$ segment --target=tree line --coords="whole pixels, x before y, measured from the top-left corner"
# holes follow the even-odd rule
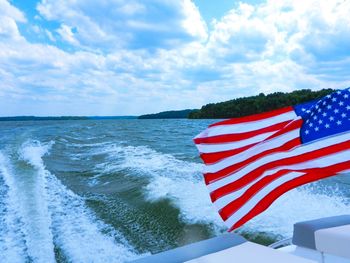
[[[331,89],[324,89],[317,91],[312,91],[309,89],[304,89],[298,90],[289,93],[277,92],[266,95],[263,92],[256,96],[244,97],[218,103],[211,103],[204,106],[199,110],[195,110],[189,113],[188,118],[193,119],[222,119],[240,117],[264,112],[288,106],[296,105],[320,98],[335,91]]]
[[[188,109],[185,110],[173,111],[166,111],[158,113],[152,114],[148,114],[139,116],[138,119],[165,119],[184,118],[188,118],[190,113],[194,110]]]

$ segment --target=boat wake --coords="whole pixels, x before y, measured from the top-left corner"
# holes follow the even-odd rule
[[[178,159],[172,155],[158,152],[146,146],[131,146],[109,145],[93,150],[92,154],[108,154],[104,162],[96,165],[96,170],[100,176],[117,172],[122,172],[134,177],[144,177],[148,178],[149,183],[143,187],[145,199],[150,202],[155,202],[166,198],[171,200],[172,204],[180,209],[180,220],[188,224],[203,224],[208,225],[216,232],[221,232],[226,228],[210,201],[208,193],[202,178],[202,164]],[[96,177],[92,180],[99,179]]]
[[[37,141],[31,141],[22,145],[21,149],[17,153],[7,156],[0,152],[0,252],[3,262],[24,262],[28,261],[39,262],[54,262],[58,261],[79,262],[125,262],[138,257],[137,253],[117,231],[97,219],[86,205],[83,199],[64,186],[57,178],[46,169],[42,157],[48,154],[53,143],[42,144]]]
[[[26,262],[28,258],[26,251],[25,237],[23,232],[24,224],[19,213],[20,209],[16,186],[8,168],[4,155],[0,151],[0,223],[0,255],[5,262]]]
[[[350,210],[350,198],[337,188],[335,184],[331,187],[320,186],[315,189],[315,186],[319,185],[319,181],[312,184],[303,186],[288,192],[275,201],[275,203],[263,213],[246,224],[243,230],[248,231],[253,233],[258,231],[264,233],[271,233],[282,238],[288,238],[292,236],[293,228],[293,223],[325,217],[348,214]]]
[[[217,232],[222,232],[225,227],[211,203],[201,173],[203,167],[200,163],[185,161],[176,158],[172,155],[158,152],[146,146],[139,146],[103,145],[88,154],[94,154],[107,155],[105,161],[95,167],[99,176],[122,171],[131,176],[138,176],[147,177],[149,182],[144,188],[145,199],[151,203],[166,198],[170,199],[174,205],[180,209],[180,216],[183,221],[190,224],[201,223],[206,224]],[[348,214],[350,210],[350,199],[333,184],[327,188],[318,182],[293,190],[280,197],[269,209],[245,225],[240,231],[251,233],[263,233],[275,237],[286,238],[292,235],[293,226],[295,222],[335,215]],[[98,176],[92,179],[96,182]],[[318,189],[314,189],[316,184]]]

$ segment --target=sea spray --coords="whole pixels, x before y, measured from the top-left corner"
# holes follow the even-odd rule
[[[19,202],[17,192],[17,187],[14,180],[10,165],[8,160],[2,152],[0,152],[0,248],[1,262],[21,263],[26,261],[29,259],[26,255],[26,248],[24,240],[24,233],[22,232],[23,226],[23,222],[21,216]]]
[[[121,254],[130,255],[130,261],[134,258],[133,246],[140,252],[157,252],[209,237],[217,233],[216,229],[225,231],[224,224],[211,204],[201,173],[202,165],[192,141],[193,136],[206,127],[213,120],[130,120],[116,121],[94,121],[0,122],[0,147],[8,162],[5,166],[15,185],[7,185],[0,173],[0,210],[4,212],[0,217],[9,218],[9,211],[19,219],[12,229],[21,230],[18,234],[1,228],[0,232],[14,237],[15,243],[7,243],[14,255],[29,254],[25,241],[29,239],[24,233],[31,222],[27,216],[30,209],[35,209],[33,196],[36,188],[34,183],[39,174],[37,169],[28,160],[19,160],[18,150],[30,145],[45,147],[51,139],[55,141],[49,155],[39,155],[50,175],[46,177],[47,204],[51,220],[51,229],[57,262],[73,262],[69,257],[79,258],[89,248],[82,248],[77,245],[91,242],[94,246],[94,237],[87,242],[83,237],[86,227],[78,228],[75,223],[80,224],[79,215],[86,213],[83,217],[88,219],[86,224],[97,230],[97,235],[111,237],[116,248],[113,259]],[[349,212],[350,182],[349,177],[336,177],[333,182],[327,180],[313,184],[317,189],[302,187],[281,197],[264,213],[241,228],[250,238],[258,233],[263,233],[270,237],[287,237],[291,235],[293,223],[300,220],[345,213]],[[41,144],[30,141],[24,146],[21,142],[35,137]],[[70,233],[78,237],[76,242],[68,241]],[[18,198],[19,203],[8,197],[11,191]],[[76,193],[71,196],[66,192],[71,189]],[[64,190],[56,186],[62,184],[60,178],[64,183]],[[82,250],[74,253],[75,246]],[[93,124],[95,128],[85,129]],[[123,262],[123,258],[115,261]],[[335,188],[335,182],[340,186]],[[103,251],[108,256],[109,252]]]
[[[216,232],[221,232],[226,228],[210,201],[208,193],[202,178],[201,172],[203,167],[200,163],[191,162],[180,160],[171,155],[158,152],[146,146],[140,146],[136,147],[130,146],[111,145],[92,150],[92,154],[107,154],[106,162],[96,165],[99,176],[113,172],[126,170],[130,175],[137,176],[145,176],[149,178],[149,184],[144,187],[146,200],[153,202],[166,198],[172,200],[173,204],[180,209],[180,219],[189,224],[208,224]],[[97,176],[92,179],[95,184]]]
[[[331,187],[327,187],[326,191],[322,191],[322,186],[318,186],[318,191],[314,191],[312,185],[306,185],[290,191],[283,195],[278,199],[263,213],[246,224],[241,230],[253,233],[271,233],[282,238],[288,238],[292,236],[293,228],[293,224],[297,222],[331,216],[346,214],[348,214],[350,210],[350,199],[344,196],[342,192],[338,190],[336,186]]]
[[[122,171],[133,176],[141,176],[149,178],[149,184],[144,187],[146,200],[153,202],[166,198],[172,200],[173,204],[180,208],[180,219],[189,224],[202,223],[211,227],[218,234],[226,229],[223,222],[210,202],[209,195],[202,177],[202,164],[180,160],[171,155],[158,152],[146,146],[130,146],[110,145],[95,149],[89,154],[104,154],[108,156],[105,162],[95,166],[99,175],[94,178],[113,172]],[[349,213],[350,209],[349,198],[344,197],[340,191],[335,190],[334,185],[321,193],[317,193],[308,185],[291,191],[279,198],[268,210],[245,225],[239,231],[252,234],[263,233],[274,238],[291,237],[294,222],[327,216]],[[319,184],[320,189],[325,187]]]
[[[45,203],[41,202],[41,206],[46,205],[46,207],[41,207],[41,210],[48,210],[50,215],[49,219],[44,216],[44,227],[51,230],[53,238],[52,246],[57,246],[71,262],[123,262],[137,257],[125,240],[115,231],[110,231],[108,235],[100,232],[109,228],[101,222],[97,220],[85,205],[83,199],[68,189],[53,175],[46,169],[42,157],[47,154],[53,143],[45,144],[34,141],[33,142],[24,144],[21,153],[22,158],[34,167],[37,171],[38,175],[44,181],[40,186],[43,192],[46,188]],[[123,243],[117,244],[115,238]]]
[[[18,183],[21,188],[21,200],[24,214],[26,241],[30,258],[35,262],[55,262],[55,258],[53,238],[51,230],[51,214],[48,207],[48,191],[46,184],[47,178],[47,174],[41,157],[49,151],[53,143],[42,145],[37,141],[26,141],[19,150],[19,159],[26,163],[22,165],[22,169],[17,177],[23,179]]]

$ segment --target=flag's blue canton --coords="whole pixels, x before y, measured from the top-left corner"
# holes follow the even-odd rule
[[[300,132],[302,142],[305,143],[325,137],[350,130],[350,88],[346,89],[340,90],[326,96],[319,100],[304,104],[298,105],[294,107],[295,113],[303,118],[303,123]]]

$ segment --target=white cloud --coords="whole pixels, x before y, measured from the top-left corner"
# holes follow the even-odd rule
[[[0,16],[7,17],[9,17],[16,21],[21,22],[26,22],[26,19],[23,13],[19,10],[13,6],[6,0],[0,0]]]
[[[184,13],[185,18],[182,22],[182,25],[185,30],[190,34],[195,37],[203,41],[204,41],[208,38],[207,32],[207,28],[206,24],[202,18],[200,14],[198,9],[191,0],[185,0],[181,2]]]
[[[350,13],[350,1],[268,1],[267,3],[255,6],[240,4],[221,19],[215,22],[206,49],[212,60],[212,64],[222,69],[222,72],[228,73],[227,80],[231,82],[233,87],[247,87],[250,93],[253,87],[261,91],[271,92],[275,90],[290,90],[309,87],[315,89],[328,87],[335,88],[348,86],[344,77],[345,69],[349,67],[350,47],[345,40],[349,33],[350,17],[346,14]],[[331,65],[337,65],[339,72],[331,70]]]
[[[145,6],[140,3],[130,1],[130,2],[125,3],[121,6],[116,8],[118,14],[119,13],[124,14],[129,16],[134,15],[138,15],[144,13],[146,10]]]
[[[59,33],[59,34],[63,39],[64,40],[73,45],[79,45],[79,43],[75,38],[73,31],[72,33],[72,28],[64,24],[63,23],[59,29],[57,29],[57,33]]]
[[[5,39],[10,38],[17,39],[15,38],[20,38],[20,36],[17,25],[15,21],[9,17],[0,16],[0,38],[5,38]]]
[[[350,46],[348,42],[350,18],[350,1],[270,1],[256,6],[240,4],[215,21],[209,31],[195,4],[188,0],[176,1],[149,0],[146,6],[143,1],[130,0],[100,1],[63,1],[44,0],[36,7],[40,15],[35,20],[39,27],[27,21],[24,14],[7,1],[0,0],[0,103],[2,107],[0,115],[38,114],[43,115],[104,115],[137,114],[167,110],[199,107],[205,103],[221,101],[262,92],[287,91],[302,88],[341,88],[349,85],[348,72],[350,65]],[[30,42],[19,31],[18,23],[40,31],[52,44]],[[45,22],[58,24],[57,28],[45,28]]]
[[[19,10],[12,6],[8,1],[4,0],[0,0],[0,40],[3,39],[17,39],[21,38],[16,22],[22,22],[22,23],[26,22],[26,19],[23,13]]]
[[[190,0],[174,1],[169,1],[149,0],[146,4],[141,1],[130,0],[106,1],[73,1],[64,0],[60,1],[50,0],[44,0],[38,4],[37,9],[45,19],[59,21],[67,29],[67,27],[76,29],[75,39],[83,46],[90,48],[96,48],[102,50],[114,51],[123,48],[130,48],[134,49],[147,48],[171,48],[175,44],[182,44],[199,39],[206,39],[206,26],[200,15],[198,10]],[[72,41],[70,37],[65,40]],[[67,37],[67,30],[64,30],[66,35]]]

